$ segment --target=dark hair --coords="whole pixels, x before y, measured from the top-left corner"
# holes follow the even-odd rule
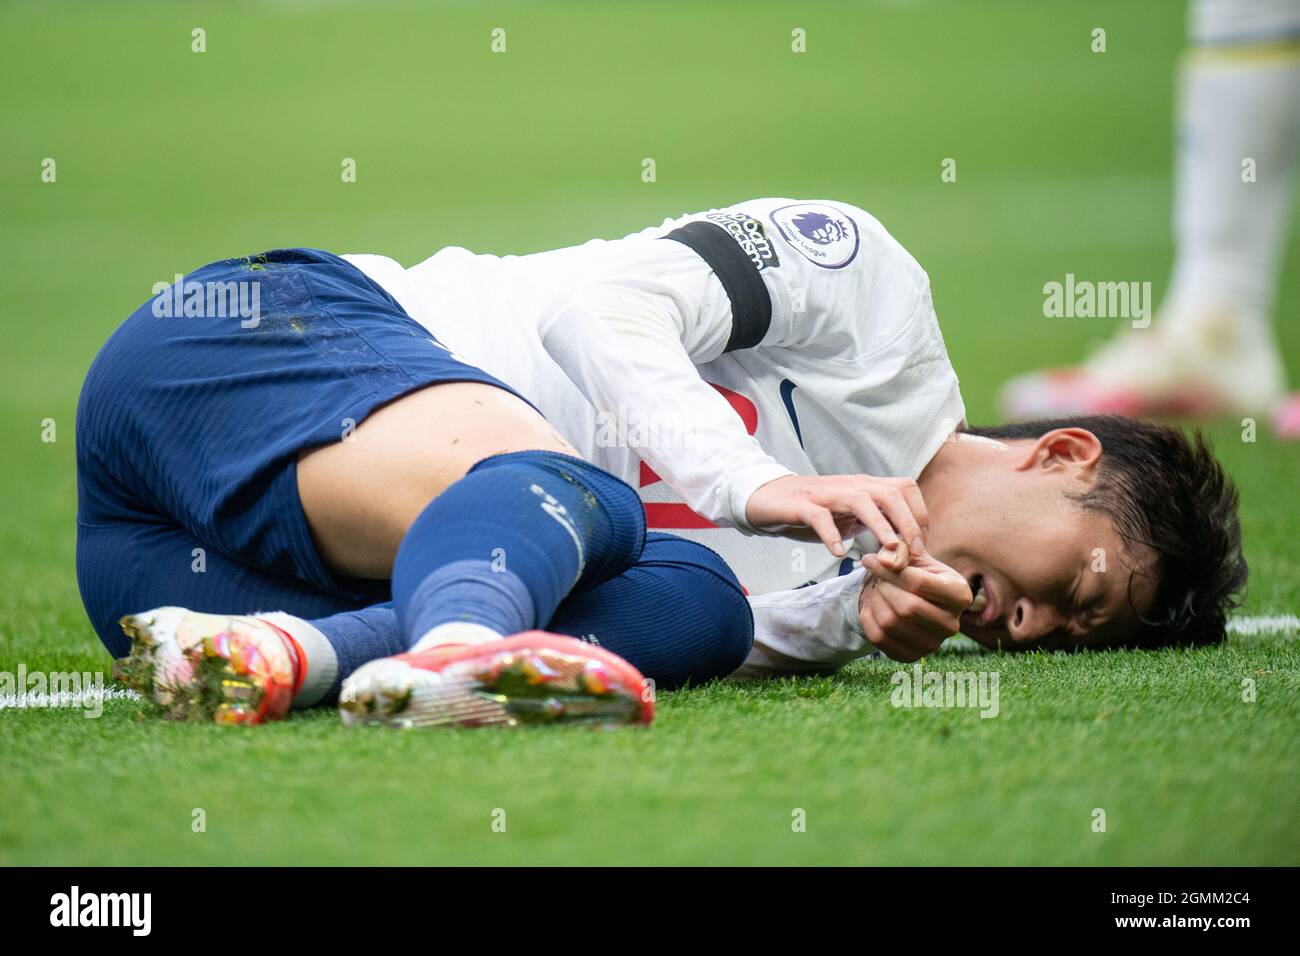
[[[1240,605],[1249,570],[1242,552],[1237,491],[1199,430],[1190,437],[1177,428],[1144,420],[1097,415],[965,429],[969,434],[1003,440],[1035,439],[1054,429],[1074,427],[1090,430],[1101,442],[1102,452],[1095,486],[1076,498],[1083,508],[1109,517],[1121,539],[1150,548],[1157,556],[1155,599],[1148,613],[1137,615],[1143,626],[1127,646],[1151,647],[1208,645],[1224,640],[1228,613]]]

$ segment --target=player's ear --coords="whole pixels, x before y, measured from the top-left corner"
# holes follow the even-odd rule
[[[1038,467],[1047,470],[1054,470],[1071,465],[1087,470],[1094,469],[1101,456],[1102,446],[1099,438],[1089,430],[1075,427],[1053,429],[1043,434],[1028,448],[1024,457],[1016,466],[1020,471]]]

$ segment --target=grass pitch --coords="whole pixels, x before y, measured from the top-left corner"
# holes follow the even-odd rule
[[[1182,4],[1079,3],[677,4],[450,4],[13,4],[0,9],[0,234],[3,346],[0,350],[0,671],[108,671],[108,660],[83,617],[73,575],[75,494],[73,416],[80,380],[97,347],[158,281],[217,258],[291,244],[387,253],[411,264],[446,243],[508,254],[622,234],[670,215],[759,195],[845,198],[875,213],[925,266],[973,421],[992,420],[995,384],[1027,366],[1072,359],[1115,328],[1108,320],[1043,318],[1042,284],[1065,277],[1152,281],[1158,296],[1169,274],[1173,76],[1182,40]],[[929,658],[928,668],[1000,672],[1001,714],[891,707],[893,662],[869,659],[832,678],[715,685],[661,696],[659,721],[647,732],[394,733],[346,731],[330,711],[247,731],[139,720],[137,703],[114,699],[94,721],[75,710],[0,709],[0,864],[621,863],[1300,864],[1300,654],[1293,629],[1197,651],[1007,656],[952,652]],[[1247,615],[1294,614],[1300,605],[1300,450],[1228,421],[1210,429],[1241,488],[1252,580]],[[1300,382],[1300,241],[1292,236],[1277,313],[1293,382]],[[1090,52],[1091,30],[1107,29],[1107,53]],[[957,160],[957,182],[940,182],[940,162]],[[490,52],[493,28],[506,29],[506,53]],[[807,53],[791,52],[792,29],[806,30]],[[191,52],[193,29],[206,30],[206,53]],[[340,181],[344,159],[356,160],[357,182]],[[643,159],[655,159],[656,182],[641,181]],[[56,182],[41,182],[44,159],[55,160]]]

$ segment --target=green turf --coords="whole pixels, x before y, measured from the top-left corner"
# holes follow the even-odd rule
[[[80,378],[99,344],[156,282],[214,258],[290,244],[387,253],[410,263],[447,244],[518,253],[628,231],[674,214],[763,194],[841,198],[871,209],[925,265],[973,419],[990,420],[996,383],[1027,366],[1071,359],[1115,328],[1104,320],[1042,318],[1042,283],[1065,276],[1152,281],[1160,294],[1170,265],[1172,77],[1182,35],[1181,3],[954,3],[492,4],[12,4],[0,8],[0,323],[0,670],[106,669],[107,660],[83,618],[73,575],[73,417]],[[894,709],[887,661],[862,662],[836,678],[708,687],[661,696],[659,721],[647,732],[394,733],[345,731],[329,712],[246,732],[138,720],[134,704],[114,701],[98,721],[69,710],[0,710],[0,863],[688,862],[855,863],[1300,863],[1300,653],[1293,633],[1203,651],[1052,656],[936,655],[930,667],[999,671],[1002,714],[986,721],[970,711]],[[1247,614],[1292,613],[1300,606],[1299,446],[1278,446],[1261,421],[1258,442],[1243,442],[1236,422],[1212,430],[1240,486],[1253,577]],[[1278,313],[1293,380],[1300,380],[1300,242],[1292,237]],[[1109,52],[1089,52],[1089,30],[1107,28]],[[507,28],[507,54],[489,53],[490,29]],[[190,30],[205,27],[209,52],[190,53]],[[942,158],[957,158],[958,182],[939,182]],[[789,52],[792,28],[807,30],[808,53]],[[342,158],[357,159],[358,182],[340,183]],[[57,160],[57,183],[39,181],[44,157]],[[656,159],[657,182],[640,181],[642,158]],[[193,809],[206,810],[207,832],[191,832]],[[57,442],[40,441],[45,418],[56,420]],[[1106,810],[1107,832],[1092,832],[1093,809]],[[1258,701],[1241,701],[1244,678],[1256,681]],[[506,811],[506,833],[492,832],[495,809]],[[806,811],[806,832],[791,831],[795,809]]]

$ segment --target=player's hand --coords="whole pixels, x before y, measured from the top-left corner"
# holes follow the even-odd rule
[[[929,521],[925,503],[915,480],[908,478],[880,478],[862,475],[807,476],[788,475],[761,485],[749,498],[746,508],[747,521],[756,529],[806,540],[821,540],[835,556],[841,557],[845,554],[844,541],[869,530],[882,545],[893,545],[901,539],[923,554],[923,542],[917,546]]]
[[[912,662],[938,649],[942,642],[959,631],[961,613],[970,607],[973,597],[969,584],[961,574],[927,554],[907,554],[907,548],[882,548],[880,554],[864,556],[863,563],[871,573],[864,583],[859,602],[859,620],[870,643],[895,661]]]

